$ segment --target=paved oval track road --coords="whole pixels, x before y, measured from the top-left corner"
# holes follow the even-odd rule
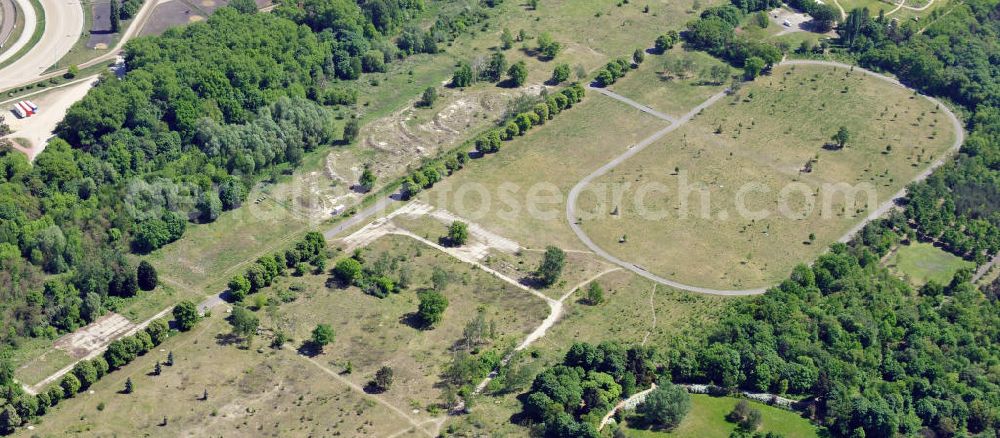
[[[635,264],[616,257],[594,243],[576,222],[576,201],[583,189],[595,179],[605,174],[660,138],[683,125],[702,110],[712,105],[725,95],[725,91],[713,96],[676,121],[672,121],[669,125],[636,145],[585,177],[572,188],[567,199],[566,218],[573,231],[584,244],[597,255],[615,264],[657,283],[678,289],[703,294],[733,296],[755,295],[765,293],[768,288],[742,289],[717,289],[686,284],[664,278],[646,270]],[[926,99],[940,107],[948,118],[956,133],[955,139],[948,153],[934,161],[931,165],[910,182],[916,182],[924,180],[938,167],[944,164],[960,147],[964,140],[964,132],[962,123],[948,107],[932,97],[921,95]],[[842,68],[851,68],[862,73],[890,83],[895,86],[910,89],[897,80],[859,67],[836,62],[813,60],[784,60],[778,65],[818,65]],[[873,211],[837,241],[846,243],[870,221],[882,216],[894,207],[897,200],[905,196],[905,188]],[[638,105],[625,98],[616,97],[604,90],[600,92],[634,106]]]

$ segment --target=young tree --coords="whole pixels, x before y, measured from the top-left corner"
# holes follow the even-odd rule
[[[556,57],[561,49],[561,44],[555,41],[548,32],[543,32],[538,36],[537,41],[538,45],[537,49],[541,58],[550,60]]]
[[[141,260],[137,268],[137,280],[139,288],[144,291],[150,291],[156,288],[158,284],[158,274],[154,267],[145,260]]]
[[[690,409],[691,405],[690,397],[684,389],[680,387],[667,382],[650,392],[644,401],[637,407],[636,412],[642,415],[649,424],[666,429],[671,429],[677,426]]]
[[[431,328],[441,321],[443,315],[448,305],[448,299],[438,291],[430,290],[419,292],[418,297],[420,301],[417,314],[424,326]]]
[[[173,366],[175,362],[174,361],[174,355],[172,351],[169,351],[166,363],[169,366]]]
[[[480,79],[491,82],[495,82],[500,80],[502,76],[508,68],[508,62],[505,55],[501,52],[495,52],[490,57],[486,65],[480,73]]]
[[[839,148],[843,149],[850,140],[851,135],[849,131],[845,126],[841,126],[838,130],[837,133],[832,136],[831,140],[835,142]]]
[[[662,54],[673,47],[679,39],[679,34],[675,31],[669,31],[668,33],[657,37],[654,44],[654,48],[656,52]]]
[[[176,322],[178,330],[183,331],[189,331],[197,324],[199,317],[197,306],[192,302],[185,300],[176,305],[173,310],[173,315]]]
[[[242,301],[251,290],[251,284],[244,274],[237,274],[228,282],[228,288],[231,299],[236,302]]]
[[[636,49],[633,53],[632,59],[634,63],[636,66],[641,65],[644,60],[645,54],[642,49]]]
[[[511,65],[507,73],[512,87],[519,87],[524,85],[526,81],[528,73],[526,64],[523,60]]]
[[[362,277],[362,264],[353,258],[347,258],[338,262],[335,266],[333,271],[334,277],[344,285],[352,285]]]
[[[728,79],[730,74],[730,70],[728,66],[721,64],[717,64],[719,65],[714,65],[709,69],[708,74],[714,84],[718,85],[722,85]]]
[[[394,374],[393,369],[388,366],[382,366],[376,373],[372,382],[372,386],[380,392],[384,392],[390,389],[393,382]]]
[[[568,80],[571,72],[570,66],[564,63],[558,65],[554,68],[552,77],[549,82],[555,85],[559,84]]]
[[[134,384],[131,378],[129,376],[126,381],[124,387],[124,391],[122,391],[126,394],[130,394],[134,392]]]
[[[319,324],[313,329],[311,336],[311,341],[320,353],[325,346],[333,342],[335,335],[334,331],[328,324]]]
[[[544,254],[543,259],[536,271],[536,275],[543,286],[550,286],[556,283],[560,276],[565,264],[565,252],[559,248],[552,246],[548,246]]]
[[[454,246],[460,246],[465,244],[468,238],[468,226],[466,223],[459,221],[453,221],[449,228],[447,239],[449,245]]]
[[[369,165],[365,165],[361,175],[359,181],[358,185],[366,192],[370,191],[374,186],[376,182],[377,178]],[[433,90],[433,88],[428,88],[428,90]]]
[[[590,283],[588,287],[587,296],[587,302],[591,305],[598,305],[604,302],[604,295],[603,288],[596,281]]]
[[[343,135],[342,140],[345,144],[349,144],[354,142],[357,138],[360,133],[360,127],[358,119],[351,117],[346,123],[343,130]]]
[[[60,386],[63,391],[64,398],[71,398],[75,396],[79,391],[81,387],[81,383],[75,375],[71,374],[67,374],[61,379]]]
[[[744,66],[744,80],[751,80],[759,76],[766,66],[765,62],[761,57],[751,56],[745,61]]]
[[[435,87],[431,86],[426,88],[423,93],[420,102],[420,106],[429,108],[432,107],[438,98],[438,94]]]
[[[500,40],[501,44],[500,45],[502,50],[508,50],[513,47],[514,41],[514,36],[508,28],[504,28],[501,34]]]
[[[453,87],[462,88],[470,86],[473,81],[473,73],[470,65],[463,62],[459,66],[454,73],[451,83]]]
[[[450,276],[447,271],[444,270],[437,266],[432,269],[431,279],[434,290],[441,292],[445,290],[450,282]]]
[[[72,79],[78,76],[79,72],[79,69],[77,65],[73,64],[74,65],[70,65],[67,69],[67,71],[64,75],[64,78],[68,79]]]
[[[259,326],[259,318],[251,311],[240,305],[234,307],[231,315],[229,319],[232,326],[233,333],[237,335],[245,338],[248,342],[256,332]]]
[[[160,362],[156,360],[154,367],[153,373],[157,376],[161,375],[162,371],[162,366]]]

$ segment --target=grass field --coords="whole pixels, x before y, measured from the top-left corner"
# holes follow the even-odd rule
[[[690,411],[678,426],[670,432],[665,432],[636,429],[625,427],[625,434],[631,438],[680,437],[715,438],[727,438],[736,428],[736,424],[725,421],[725,417],[739,400],[731,397],[713,397],[701,394],[691,394],[692,406]],[[788,438],[809,438],[819,436],[816,427],[796,413],[754,402],[750,402],[751,407],[761,411],[763,419],[759,432],[772,432]]]
[[[797,262],[813,259],[868,212],[884,202],[950,147],[955,134],[944,115],[932,104],[903,89],[847,69],[807,66],[780,66],[771,74],[743,87],[737,96],[727,97],[599,179],[581,194],[579,205],[583,228],[598,245],[619,257],[671,279],[701,286],[740,288],[767,286],[783,278]],[[852,137],[843,150],[831,150],[824,146],[841,125],[847,127]],[[623,192],[620,201],[601,195],[606,192]],[[857,196],[844,196],[854,189]]]
[[[725,66],[723,62],[701,51],[688,51],[678,47],[661,55],[655,54],[647,54],[644,63],[627,74],[627,78],[619,81],[607,89],[637,101],[647,106],[675,117],[680,117],[714,94],[722,90],[729,82],[728,78],[718,85],[711,83],[705,70],[713,66]],[[666,68],[667,65],[681,65],[681,69]],[[731,68],[731,74],[736,73]]]
[[[959,269],[966,268],[975,269],[975,264],[944,251],[928,243],[914,243],[904,246],[900,246],[887,262],[894,271],[908,278],[912,284],[922,285],[932,280],[940,284],[948,284]]]
[[[91,388],[93,393],[85,392],[63,402],[43,417],[30,434],[34,436],[248,436],[329,435],[337,433],[350,436],[386,436],[406,429],[410,424],[403,418],[367,396],[353,391],[292,351],[268,349],[245,350],[221,343],[219,336],[230,331],[223,312],[218,312],[190,333],[173,336],[159,347],[124,368],[105,377]],[[168,351],[174,352],[176,365],[163,367],[161,376],[149,375],[156,361],[165,361]],[[135,393],[120,394],[127,377],[134,381]],[[202,400],[202,394],[207,390],[209,400]]]
[[[410,268],[413,282],[409,289],[382,299],[365,294],[357,288],[331,289],[327,287],[328,276],[286,277],[273,287],[272,292],[298,289],[296,300],[272,310],[264,310],[262,317],[265,328],[282,330],[298,343],[309,336],[310,331],[319,323],[331,324],[336,333],[336,341],[314,359],[339,372],[350,362],[354,371],[344,377],[363,387],[380,366],[389,365],[394,368],[396,383],[383,397],[402,409],[432,409],[442,401],[442,388],[438,385],[444,366],[450,361],[453,347],[462,337],[463,327],[480,311],[496,324],[497,338],[493,341],[496,346],[515,345],[548,315],[548,306],[539,299],[482,271],[408,237],[390,235],[378,239],[365,249],[365,260],[378,260],[384,252]],[[418,305],[417,291],[431,286],[431,270],[436,267],[442,269],[452,278],[443,292],[450,302],[442,321],[436,328],[429,330],[414,327],[412,321]]]
[[[562,113],[543,127],[535,128],[526,135],[504,144],[500,152],[467,164],[466,169],[438,184],[435,188],[420,195],[429,204],[445,208],[482,225],[491,231],[519,242],[525,247],[538,248],[553,245],[566,249],[585,249],[565,222],[565,196],[578,181],[593,170],[636,143],[664,126],[659,120],[614,100],[592,93],[584,102]]]

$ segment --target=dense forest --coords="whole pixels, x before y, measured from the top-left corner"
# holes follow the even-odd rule
[[[437,44],[451,40],[486,17],[485,7],[463,9],[439,15],[428,31],[414,26],[426,7],[421,0],[312,0],[286,2],[272,14],[257,14],[250,8],[221,8],[206,21],[169,30],[161,36],[136,38],[125,45],[126,74],[119,79],[107,74],[84,99],[72,106],[57,129],[57,136],[32,165],[20,154],[8,151],[0,155],[0,295],[0,339],[6,348],[15,348],[24,336],[52,337],[86,324],[138,293],[136,268],[126,254],[145,254],[181,237],[189,222],[212,222],[223,212],[240,206],[254,182],[297,165],[305,153],[320,147],[344,143],[330,105],[352,105],[357,97],[350,81],[367,71],[385,71],[387,63],[416,52],[438,52]]]
[[[968,122],[970,133],[957,160],[936,171],[927,181],[910,187],[906,215],[921,238],[940,242],[951,252],[981,264],[1000,250],[1000,14],[996,0],[973,0],[955,6],[946,14],[931,15],[930,23],[920,30],[915,22],[898,23],[881,15],[874,17],[865,9],[853,9],[839,30],[844,50],[864,66],[895,73],[903,82],[929,94],[943,97],[965,108],[970,116]]]

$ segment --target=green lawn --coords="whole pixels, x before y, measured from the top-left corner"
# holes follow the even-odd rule
[[[974,263],[965,260],[942,250],[928,243],[915,243],[907,246],[901,246],[889,260],[889,266],[894,267],[895,271],[908,277],[911,283],[921,285],[931,280],[944,284],[950,282],[955,272],[962,268],[975,268]]]
[[[714,438],[727,438],[736,428],[737,424],[726,421],[725,417],[739,400],[732,397],[713,397],[701,394],[691,394],[692,406],[691,410],[677,428],[670,432],[664,432],[633,429],[625,426],[626,437],[635,438],[680,437]],[[764,418],[759,432],[773,432],[789,438],[819,437],[818,429],[806,419],[800,417],[797,413],[754,402],[750,402],[751,407],[760,410]]]

